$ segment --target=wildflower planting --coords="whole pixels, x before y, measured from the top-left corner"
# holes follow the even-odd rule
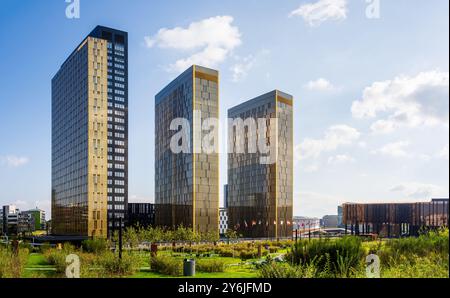
[[[183,260],[194,259],[196,263],[196,276],[204,278],[213,277],[312,278],[366,278],[366,257],[372,254],[378,256],[380,267],[379,276],[383,278],[447,278],[449,273],[449,241],[448,229],[425,232],[417,237],[391,239],[365,240],[356,236],[328,239],[303,239],[296,242],[291,240],[275,241],[229,241],[218,242],[210,235],[210,239],[198,237],[187,229],[169,232],[161,229],[129,229],[124,235],[122,258],[119,258],[117,240],[93,239],[87,240],[75,246],[68,243],[59,246],[43,245],[36,247],[22,242],[17,250],[13,251],[11,245],[0,245],[0,277],[62,278],[66,276],[67,256],[73,254],[78,255],[80,262],[80,274],[81,278],[128,277],[150,278],[161,277],[183,277]]]

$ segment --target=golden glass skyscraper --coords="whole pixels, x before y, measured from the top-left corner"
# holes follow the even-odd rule
[[[96,236],[106,236],[107,230],[107,118],[107,41],[88,36],[84,41],[68,59],[63,65],[52,81],[52,232],[57,235]]]
[[[240,122],[246,125],[239,127],[233,124],[232,128],[229,127],[229,146],[231,150],[228,154],[228,206],[229,228],[234,229],[245,237],[257,238],[262,237],[292,237],[293,199],[293,97],[283,92],[275,90],[231,108],[228,112],[228,118],[233,121],[241,119],[245,121],[252,120],[258,124],[257,130],[247,125],[250,122]],[[250,151],[252,141],[272,147],[269,155],[273,156],[273,160],[266,160],[266,154],[260,150]],[[237,149],[241,141],[245,144],[243,152]],[[266,126],[265,131],[260,135],[261,126]]]
[[[52,225],[53,233],[59,235],[90,236],[105,236],[119,226],[120,219],[125,223],[128,198],[128,68],[127,32],[101,26],[97,26],[83,41],[67,59],[52,80]]]
[[[206,118],[219,118],[219,76],[218,71],[194,65],[184,72],[155,96],[155,187],[156,225],[172,228],[180,226],[191,227],[195,232],[202,233],[214,231],[218,233],[219,217],[219,160],[217,152],[209,153],[193,149],[202,147],[200,143],[206,133],[202,130],[202,123]],[[189,152],[174,153],[171,148],[171,140],[178,131],[170,129],[172,122],[176,119],[185,119],[189,125]],[[195,117],[196,113],[201,117]]]

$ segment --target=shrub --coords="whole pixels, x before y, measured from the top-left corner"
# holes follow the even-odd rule
[[[73,254],[77,255],[80,259],[80,264],[81,266],[80,271],[82,277],[97,277],[97,275],[92,276],[90,268],[97,266],[98,261],[101,257],[101,255],[97,255],[90,253],[84,253],[77,251],[73,245],[68,244],[64,244],[63,249],[50,248],[46,249],[44,253],[44,257],[49,264],[54,266],[56,270],[56,275],[62,276],[65,272],[67,266],[66,259],[68,255]]]
[[[276,247],[284,248],[291,247],[293,243],[293,241],[291,240],[283,240],[278,242],[273,243],[273,246],[278,246]]]
[[[39,249],[40,253],[45,254],[46,251],[51,249],[52,248],[50,244],[48,243],[43,243],[43,244],[39,246]]]
[[[55,266],[56,270],[56,273],[64,273],[66,268],[66,257],[68,254],[62,250],[53,249],[49,249],[45,251],[44,256],[48,263],[51,265]]]
[[[384,278],[449,278],[449,260],[448,255],[445,257],[434,253],[432,253],[426,257],[419,257],[415,255],[406,257],[406,256],[400,257],[396,262],[389,265],[389,267],[382,267],[381,272],[381,276]]]
[[[218,250],[218,254],[222,257],[233,257],[234,255],[233,251],[229,248],[221,248]]]
[[[16,255],[8,248],[0,246],[0,278],[20,278],[23,273],[25,265],[28,259],[29,250],[25,248],[20,249],[18,254]]]
[[[292,266],[286,263],[280,263],[270,262],[262,266],[261,266],[257,276],[260,278],[299,278],[303,277],[303,273],[300,266]]]
[[[92,253],[98,254],[106,252],[108,248],[108,243],[106,239],[100,238],[95,238],[93,239],[83,240],[82,245],[83,251],[87,252]]]
[[[183,246],[178,246],[172,251],[175,252],[180,253],[184,252],[188,252],[190,250],[185,250],[187,249]]]
[[[272,253],[277,253],[278,251],[278,247],[270,246],[269,248],[269,252]]]
[[[384,266],[388,266],[394,263],[398,263],[400,259],[406,259],[411,262],[415,261],[419,258],[427,256],[430,254],[434,254],[448,257],[449,251],[449,238],[448,229],[428,232],[416,237],[412,237],[396,239],[391,239],[385,243],[384,249],[379,252],[380,258]]]
[[[103,276],[124,276],[131,275],[135,273],[139,270],[140,266],[140,260],[135,256],[131,254],[123,254],[121,260],[117,256],[110,252],[108,252],[101,255],[97,261],[97,264],[100,266]]]
[[[292,250],[287,254],[286,259],[292,261],[294,265],[308,265],[313,264],[318,268],[319,273],[328,274],[333,274],[338,277],[348,277],[359,269],[365,253],[360,239],[355,237],[345,237],[343,238],[334,240],[326,239],[312,240],[314,241],[303,240],[298,242],[292,246]]]
[[[173,276],[181,276],[183,272],[182,267],[183,265],[181,261],[177,259],[161,255],[162,256],[155,256],[150,259],[150,267],[152,271],[163,274]]]
[[[257,255],[257,251],[253,250],[248,251],[244,250],[242,250],[239,255],[241,259],[242,260],[246,260],[255,258]]]
[[[225,263],[220,260],[216,260],[212,259],[214,260],[197,260],[196,263],[196,267],[198,271],[211,273],[214,272],[224,272],[225,270]]]

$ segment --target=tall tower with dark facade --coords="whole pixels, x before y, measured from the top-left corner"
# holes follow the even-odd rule
[[[229,228],[234,229],[245,237],[257,238],[262,237],[292,237],[293,197],[293,97],[280,91],[275,90],[231,108],[228,112],[228,117],[233,125],[228,129],[229,138],[228,169],[228,206]],[[270,152],[265,152],[261,149],[270,147]],[[235,125],[239,123],[243,125]]]
[[[97,26],[68,57],[52,80],[52,221],[54,234],[85,236],[105,236],[119,226],[120,217],[125,223],[128,200],[128,39],[126,32],[105,27]]]
[[[218,233],[219,219],[219,158],[217,152],[210,153],[195,149],[202,148],[200,142],[204,139],[205,133],[202,127],[202,122],[208,118],[219,118],[219,73],[214,70],[194,65],[188,69],[157,94],[155,100],[155,183],[156,225],[172,228],[180,226],[191,227],[195,232],[202,233],[214,231]],[[172,130],[171,125],[175,119],[183,119],[188,125],[189,139],[187,151],[176,153],[171,149],[171,142],[178,129]]]

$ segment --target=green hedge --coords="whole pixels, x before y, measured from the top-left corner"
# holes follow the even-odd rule
[[[210,273],[215,272],[224,272],[225,270],[225,264],[223,261],[219,260],[213,260],[215,259],[209,260],[201,260],[201,259],[196,261],[196,268],[198,271]]]
[[[183,272],[183,265],[181,260],[162,255],[158,256],[151,257],[150,262],[150,267],[152,271],[163,274],[173,276],[181,276]]]

